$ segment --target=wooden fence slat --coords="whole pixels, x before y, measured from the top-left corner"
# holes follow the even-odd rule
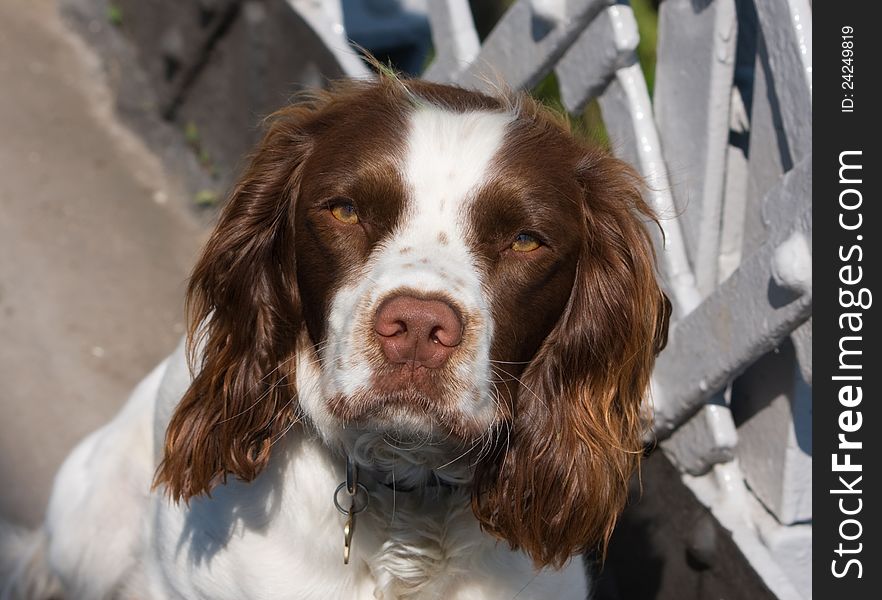
[[[773,263],[780,245],[798,233],[811,239],[811,159],[810,155],[783,178],[782,182],[768,194],[764,205],[771,207],[766,216],[770,232],[768,241],[755,252],[690,315],[675,326],[667,347],[658,358],[653,378],[653,395],[656,407],[655,420],[657,435],[665,437],[698,410],[706,400],[762,355],[772,349],[810,316],[812,307],[812,290],[798,294],[773,286]]]
[[[791,337],[796,350],[797,360],[801,376],[810,386],[812,382],[812,319],[810,318],[804,323],[792,332]]]
[[[740,263],[744,248],[745,225],[748,202],[749,162],[744,148],[729,143],[726,147],[725,179],[719,239],[719,253],[717,271],[717,284],[728,278]],[[729,114],[729,133],[742,138],[750,134],[750,121],[740,90],[736,87],[732,87]]]
[[[684,230],[688,253],[699,291],[704,297],[716,287],[727,147],[729,135],[729,111],[733,79],[737,25],[734,0],[716,0],[698,9],[694,0],[667,0],[660,5],[658,55],[654,96],[654,113],[673,188],[672,192]]]
[[[495,84],[503,82],[514,89],[531,89],[552,69],[554,64],[567,49],[587,24],[605,7],[613,0],[568,0],[551,4],[518,0],[507,11],[484,41],[478,55],[469,67],[453,81],[459,84],[481,90],[492,90]],[[554,10],[559,5],[562,10]]]
[[[361,60],[350,45],[343,24],[342,9],[338,1],[318,3],[310,0],[286,0],[294,12],[300,15],[319,37],[338,62],[342,72],[349,78],[368,78],[373,76],[370,70]]]
[[[812,132],[811,127],[812,104],[811,89],[811,11],[802,7],[806,0],[754,0],[768,58],[774,90],[778,102],[790,153],[795,164],[811,151]]]
[[[427,3],[427,7],[435,53],[435,58],[422,75],[423,78],[432,81],[453,81],[474,61],[480,50],[481,44],[474,23],[468,0],[436,0]]]
[[[603,11],[591,21],[555,67],[562,103],[569,112],[575,114],[581,112],[589,101],[600,96],[614,77],[617,69],[633,64],[637,60],[636,53],[639,36],[635,20],[622,15],[627,10],[619,6],[614,6]]]

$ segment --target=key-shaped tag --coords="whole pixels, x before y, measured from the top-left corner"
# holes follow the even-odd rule
[[[349,562],[351,547],[351,543],[355,527],[356,513],[352,512],[355,506],[354,498],[353,502],[348,512],[346,523],[344,527],[344,564],[348,564]]]
[[[370,498],[367,488],[362,484],[358,482],[358,473],[357,466],[347,456],[347,464],[346,481],[339,484],[335,491],[333,501],[338,510],[346,516],[346,521],[344,527],[344,550],[343,554],[344,564],[349,564],[353,536],[355,527],[356,515],[365,510],[368,506]],[[345,488],[349,498],[349,509],[344,509],[338,499],[339,492]],[[362,505],[358,506],[358,497],[360,491],[364,498]]]

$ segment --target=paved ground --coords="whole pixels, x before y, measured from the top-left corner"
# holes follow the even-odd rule
[[[133,384],[172,348],[182,331],[182,300],[185,281],[203,232],[186,209],[181,191],[164,177],[158,161],[113,118],[110,96],[104,87],[98,63],[81,42],[64,29],[52,0],[0,0],[0,482],[0,515],[31,525],[41,519],[54,472],[74,443],[117,411]]]

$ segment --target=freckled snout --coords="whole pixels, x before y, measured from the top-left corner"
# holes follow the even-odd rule
[[[395,296],[383,302],[376,314],[374,329],[379,343],[387,359],[394,364],[405,364],[435,369],[443,366],[461,342],[463,325],[458,313],[447,303],[441,300],[423,299],[410,296]]]

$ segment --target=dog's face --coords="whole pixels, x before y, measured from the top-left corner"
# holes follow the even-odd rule
[[[473,509],[485,528],[530,553],[538,564],[560,565],[572,552],[605,542],[625,498],[625,487],[640,452],[641,402],[655,354],[664,343],[669,307],[654,278],[652,249],[643,225],[653,217],[638,194],[638,181],[624,164],[575,140],[560,123],[528,99],[500,100],[454,88],[384,78],[378,83],[353,83],[277,114],[248,171],[238,183],[195,272],[190,290],[191,343],[201,349],[197,376],[169,425],[166,455],[157,477],[177,499],[205,492],[228,472],[250,481],[267,463],[272,444],[298,417],[331,441],[343,429],[432,437],[484,449],[473,469]]]
[[[311,342],[318,346],[321,396],[300,402],[313,421],[396,429],[396,437],[437,433],[470,442],[507,416],[500,389],[516,379],[561,315],[572,288],[582,237],[581,193],[574,178],[577,155],[559,131],[537,131],[494,103],[458,111],[426,101],[400,106],[375,105],[372,97],[368,105],[354,104],[353,114],[329,125],[316,140],[314,150],[305,161],[294,221],[294,239],[300,300]]]

